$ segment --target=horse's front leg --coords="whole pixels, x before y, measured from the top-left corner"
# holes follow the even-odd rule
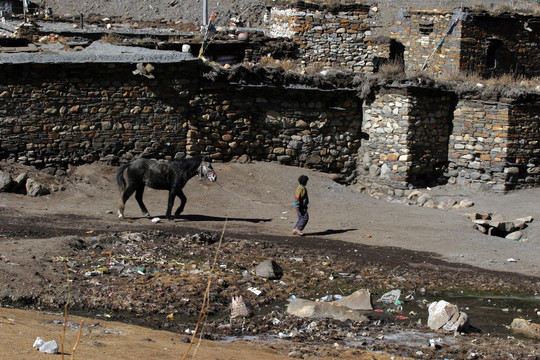
[[[187,199],[185,195],[181,189],[178,194],[178,196],[181,201],[181,203],[175,213],[175,217],[177,217],[183,212]]]
[[[170,190],[168,200],[168,204],[166,214],[167,219],[169,220],[173,220],[173,219],[172,215],[171,215],[174,202],[176,196],[176,192],[174,190]]]

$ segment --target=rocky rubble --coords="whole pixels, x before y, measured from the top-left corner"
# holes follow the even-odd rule
[[[473,352],[483,358],[493,358],[508,352],[524,357],[531,355],[531,345],[517,346],[511,341],[474,334],[461,333],[462,327],[457,328],[457,338],[447,337],[443,332],[438,333],[437,347],[391,340],[397,336],[418,336],[426,345],[435,335],[425,322],[428,314],[426,294],[438,297],[456,289],[474,289],[478,291],[516,291],[531,290],[535,285],[524,280],[519,284],[503,280],[493,274],[467,270],[435,272],[429,267],[406,268],[401,260],[377,259],[376,254],[352,244],[346,253],[338,248],[320,254],[307,245],[291,245],[255,237],[249,241],[226,237],[219,249],[215,241],[217,234],[190,233],[182,235],[159,231],[92,234],[65,238],[57,251],[47,253],[31,262],[41,276],[4,282],[0,302],[2,306],[23,304],[43,308],[57,308],[65,303],[66,296],[64,272],[68,271],[71,284],[71,308],[117,320],[138,319],[148,326],[191,334],[198,315],[207,284],[211,280],[203,337],[216,340],[232,336],[253,336],[270,335],[290,341],[285,345],[294,356],[334,356],[336,342],[341,347],[354,347],[424,358],[442,357],[465,358]],[[371,293],[380,294],[399,287],[399,295],[387,303],[378,301],[371,311]],[[263,262],[268,270],[282,269],[282,275],[273,280],[257,269]],[[15,261],[3,255],[0,267],[8,278]],[[218,262],[213,264],[215,251],[219,251]],[[317,349],[310,347],[314,342],[318,344]],[[402,251],[399,256],[410,257]]]

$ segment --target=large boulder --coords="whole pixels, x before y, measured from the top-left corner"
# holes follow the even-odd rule
[[[8,173],[1,171],[0,172],[0,192],[5,192],[9,191],[12,185],[12,181],[13,182],[11,177]]]
[[[442,300],[440,301],[431,303],[428,308],[429,312],[428,320],[427,324],[430,329],[435,330],[443,329],[447,331],[466,331],[470,326],[468,317],[466,313],[460,311],[457,306],[447,302],[447,301]]]
[[[534,339],[540,339],[540,324],[533,323],[523,319],[519,318],[515,318],[512,322],[510,327],[512,331],[520,334],[523,336]]]
[[[46,185],[34,179],[30,178],[26,181],[26,190],[27,194],[34,197],[39,196],[46,195],[50,193],[50,191]]]
[[[373,310],[371,299],[371,292],[367,289],[361,289],[348,296],[342,298],[333,302],[332,303],[344,306],[351,309],[358,310]]]
[[[273,260],[266,260],[257,266],[255,270],[256,274],[261,277],[271,280],[275,280],[280,279],[283,275],[283,271],[281,267]]]
[[[298,298],[291,301],[287,309],[287,313],[296,316],[304,318],[329,318],[343,321],[350,320],[360,322],[365,322],[369,320],[361,311],[351,309],[345,306],[337,304],[334,302],[316,302],[304,299]]]

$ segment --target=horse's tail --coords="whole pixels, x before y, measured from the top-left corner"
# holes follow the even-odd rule
[[[123,165],[117,170],[116,175],[117,184],[118,184],[121,195],[123,193],[126,187],[126,182],[124,178],[123,174],[125,170],[130,164],[128,163]]]

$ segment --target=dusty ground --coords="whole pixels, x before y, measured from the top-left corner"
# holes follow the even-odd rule
[[[439,189],[429,190],[436,199],[472,199],[476,205],[466,210],[435,210],[374,199],[331,181],[325,174],[267,163],[246,164],[215,164],[219,182],[209,183],[194,179],[185,187],[188,203],[181,220],[154,222],[142,217],[134,198],[127,202],[125,221],[115,217],[118,199],[113,168],[97,164],[70,169],[66,179],[29,174],[64,189],[40,198],[0,192],[0,270],[2,274],[0,327],[14,338],[10,350],[25,358],[38,355],[30,348],[37,333],[23,330],[30,318],[35,320],[34,331],[47,322],[44,338],[62,326],[48,322],[45,315],[12,314],[6,307],[30,308],[59,313],[70,295],[70,313],[92,317],[86,322],[109,328],[123,325],[108,323],[114,320],[170,331],[161,343],[162,333],[143,334],[148,330],[137,328],[135,335],[120,340],[101,334],[109,340],[91,340],[91,329],[84,329],[78,357],[87,358],[84,352],[116,358],[111,346],[101,347],[100,343],[131,347],[136,345],[165,359],[174,348],[175,355],[185,347],[186,333],[193,329],[209,276],[212,280],[209,311],[202,334],[205,339],[220,340],[230,337],[258,336],[239,347],[249,354],[254,351],[251,346],[264,346],[268,359],[288,356],[308,358],[373,356],[370,351],[420,358],[508,358],[509,354],[522,358],[538,357],[538,343],[514,337],[507,328],[513,317],[523,317],[538,323],[538,293],[540,289],[538,203],[540,188],[501,195]],[[360,288],[369,288],[374,295],[375,308],[384,312],[370,312],[370,324],[296,319],[284,314],[285,304],[291,295],[315,300],[329,294],[347,295]],[[483,332],[458,336],[430,332],[425,326],[427,316],[426,303],[440,298],[455,302],[470,315],[472,324]],[[535,220],[527,228],[522,242],[481,235],[463,214],[473,212],[501,213],[507,219],[531,215]],[[304,172],[310,177],[311,221],[303,238],[290,235],[294,220],[291,198],[298,176]],[[280,281],[266,281],[254,275],[252,269],[264,259],[275,259],[286,273]],[[230,298],[242,295],[255,312],[253,318],[229,320]],[[166,205],[166,192],[146,190],[145,201],[152,216],[163,218]],[[375,302],[382,294],[396,288],[414,297],[400,309]],[[3,163],[0,168],[17,176],[24,168]],[[211,267],[219,244],[215,242],[225,227],[223,243],[219,249],[216,267]],[[442,339],[439,351],[425,346],[429,338]],[[230,344],[212,343],[203,349],[229,348]],[[227,358],[224,351],[220,356],[209,354],[207,358]],[[256,296],[249,288],[263,290],[262,295]],[[70,329],[72,342],[77,329],[74,324]]]

